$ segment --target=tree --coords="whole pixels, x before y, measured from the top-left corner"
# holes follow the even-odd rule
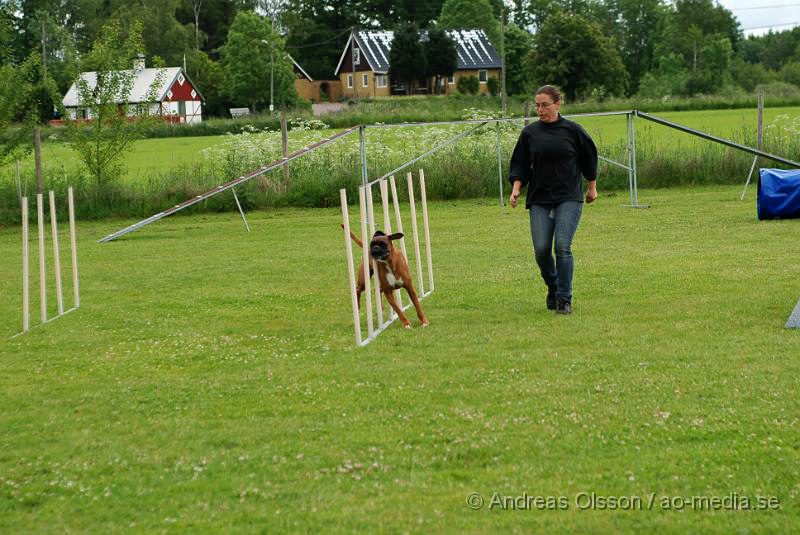
[[[771,72],[766,70],[762,64],[758,63],[750,63],[741,57],[737,57],[732,61],[731,68],[731,75],[734,83],[748,92],[753,92],[757,85],[766,84],[773,82],[775,78]]]
[[[536,84],[554,84],[560,86],[568,98],[575,99],[585,96],[594,89],[601,89],[612,94],[620,94],[624,92],[627,82],[627,76],[617,46],[608,38],[604,36],[596,24],[579,15],[562,12],[558,12],[546,20],[534,37],[534,45],[528,61]]]
[[[155,91],[163,81],[163,75],[155,78],[143,103],[129,104],[135,78],[135,74],[131,67],[135,56],[143,51],[144,47],[141,35],[142,30],[141,23],[137,21],[130,26],[126,39],[122,39],[120,26],[115,20],[106,25],[84,61],[83,67],[96,71],[94,78],[82,75],[76,79],[79,107],[88,111],[89,124],[68,120],[68,137],[71,148],[75,150],[100,187],[105,187],[121,173],[121,156],[131,148],[131,144],[141,133],[146,124],[144,120],[150,115],[150,108],[156,101]],[[141,119],[129,124],[128,115]]]
[[[118,20],[124,38],[129,29],[138,21],[142,22],[142,39],[148,59],[157,56],[161,57],[168,65],[173,66],[181,65],[183,61],[183,56],[186,51],[193,49],[195,41],[193,24],[183,24],[178,21],[175,16],[183,0],[138,0],[135,4],[125,3],[118,8],[112,18]]]
[[[416,24],[421,28],[428,28],[439,16],[444,0],[431,0],[423,2],[416,0],[362,0],[359,9],[366,19],[376,21],[379,27],[386,29],[393,29],[398,27],[402,24],[412,23]]]
[[[311,77],[318,79],[332,79],[351,29],[369,26],[360,10],[353,9],[353,0],[289,0],[287,8],[282,15],[281,22],[287,36],[287,48],[296,60]]]
[[[617,6],[619,10],[621,34],[620,38],[622,59],[631,80],[630,92],[635,92],[638,86],[638,82],[644,73],[654,68],[655,59],[654,55],[655,43],[658,37],[659,22],[665,16],[664,7],[661,0],[618,0]]]
[[[413,82],[427,73],[427,64],[425,51],[419,40],[419,32],[415,24],[404,24],[394,34],[389,55],[389,74],[392,79],[402,81],[405,85],[406,95],[410,94]]]
[[[219,62],[215,62],[202,50],[198,51],[190,50],[187,54],[187,73],[200,90],[204,98],[203,111],[203,116],[228,117],[229,101],[225,88],[225,75],[222,67]]]
[[[205,0],[184,0],[184,3],[188,5],[191,8],[194,19],[195,47],[198,52],[200,49],[200,36],[199,23],[200,15],[204,1]]]
[[[42,109],[44,105],[50,105],[57,98],[59,94],[54,82],[44,74],[40,55],[35,51],[19,65],[4,62],[0,68],[0,166],[20,157],[30,152],[33,139],[33,129],[42,123]]]
[[[427,68],[427,75],[434,78],[434,93],[438,94],[442,88],[441,81],[454,73],[457,68],[458,56],[454,42],[442,29],[433,29],[428,32],[428,38],[424,46]]]
[[[800,87],[800,63],[796,62],[789,62],[791,63],[786,63],[779,73],[779,79],[784,82],[792,84],[796,86]]]
[[[226,44],[221,48],[221,60],[225,75],[227,93],[233,102],[249,105],[254,112],[259,108],[269,104],[270,100],[270,75],[271,71],[270,50],[274,51],[274,102],[279,107],[286,107],[294,105],[298,98],[294,85],[295,76],[292,65],[284,49],[284,42],[277,32],[272,32],[270,20],[251,12],[239,12],[231,26]]]
[[[527,32],[515,24],[510,24],[506,27],[505,36],[505,51],[506,87],[508,95],[514,95],[525,94],[530,90],[531,76],[529,67],[527,63],[527,59],[531,52],[532,40],[532,36]]]
[[[718,34],[707,39],[698,54],[697,66],[692,72],[688,84],[688,90],[690,94],[702,93],[711,94],[717,92],[727,83],[731,82],[730,67],[733,55],[733,50],[730,40],[725,36]]]
[[[500,39],[499,19],[494,15],[494,8],[488,0],[445,0],[438,21],[438,26],[443,29],[482,29],[495,47],[499,47]]]
[[[683,95],[687,93],[687,86],[690,74],[684,65],[685,63],[684,58],[679,54],[673,52],[657,58],[657,68],[650,72],[645,73],[640,81],[638,94],[643,97],[654,98],[669,96]]]
[[[230,27],[238,11],[252,11],[255,6],[255,0],[203,0],[201,7],[195,18],[193,6],[199,0],[184,0],[178,7],[175,16],[178,22],[184,25],[188,24],[201,28],[199,32],[200,42],[200,50],[204,51],[212,59],[218,59],[217,48],[224,44]]]

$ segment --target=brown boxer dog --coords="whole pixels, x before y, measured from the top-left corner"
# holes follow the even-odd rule
[[[376,231],[370,243],[370,255],[377,265],[381,291],[392,308],[396,313],[403,324],[404,328],[411,328],[411,324],[394,298],[393,291],[402,288],[406,290],[414,306],[423,327],[429,325],[421,306],[411,278],[406,258],[398,249],[394,248],[392,241],[402,238],[403,233],[395,233],[389,236],[380,231]],[[366,288],[363,266],[363,260],[359,264],[357,284],[357,296],[360,309],[361,295]],[[351,230],[350,234],[351,238],[359,247],[363,248],[362,242]],[[370,278],[373,274],[373,268],[370,264]]]

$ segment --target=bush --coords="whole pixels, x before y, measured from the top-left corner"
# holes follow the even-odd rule
[[[474,95],[478,93],[480,83],[478,78],[474,76],[467,76],[465,77],[459,77],[457,84],[457,88],[459,92],[465,95]]]
[[[773,82],[768,84],[760,84],[755,88],[756,92],[763,90],[766,96],[781,97],[796,97],[800,96],[800,87],[786,82]]]
[[[498,96],[501,92],[501,81],[496,77],[493,76],[488,78],[487,84],[489,92],[493,96]]]

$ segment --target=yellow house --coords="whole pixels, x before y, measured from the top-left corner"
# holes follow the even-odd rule
[[[326,102],[338,102],[342,95],[341,90],[341,82],[338,80],[320,80],[316,81],[308,75],[306,71],[289,54],[289,58],[292,62],[294,71],[297,77],[294,84],[297,92],[300,97],[315,103]]]
[[[389,53],[394,36],[392,31],[361,31],[351,33],[334,74],[340,78],[342,95],[352,98],[356,95],[360,97],[373,97],[406,94],[403,82],[389,79]],[[446,80],[442,80],[443,86],[438,93],[451,94],[457,92],[457,85],[459,78],[473,76],[479,79],[479,93],[489,93],[488,80],[492,77],[500,78],[502,64],[499,55],[482,30],[448,30],[447,34],[454,42],[458,56],[457,71]],[[435,80],[422,75],[412,88],[413,94],[433,94]],[[427,40],[427,33],[423,31],[420,35],[421,42]]]

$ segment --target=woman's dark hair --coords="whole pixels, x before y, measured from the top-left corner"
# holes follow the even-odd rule
[[[544,94],[549,95],[552,99],[555,104],[561,101],[561,93],[558,87],[551,85],[544,85],[537,90],[535,94]]]

